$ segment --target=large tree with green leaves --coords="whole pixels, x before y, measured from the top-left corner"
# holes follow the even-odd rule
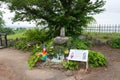
[[[47,28],[49,29],[49,34],[55,36],[55,35],[58,36],[60,31],[61,27],[64,27],[66,32],[66,35],[75,34],[80,34],[82,29],[89,23],[93,21],[95,19],[91,16],[100,13],[105,10],[104,9],[103,6],[105,5],[105,1],[103,0],[1,0],[7,2],[10,10],[13,11],[15,11],[16,15],[15,16],[14,21],[36,21],[38,26],[39,25],[47,24]]]

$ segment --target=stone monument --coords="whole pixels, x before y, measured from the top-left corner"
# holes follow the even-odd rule
[[[62,44],[66,43],[69,39],[69,37],[65,37],[65,28],[63,26],[60,31],[60,36],[56,37],[53,42],[56,44]]]
[[[63,26],[60,31],[60,35],[61,37],[65,37],[65,28]]]

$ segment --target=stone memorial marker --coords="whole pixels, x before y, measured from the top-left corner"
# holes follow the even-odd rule
[[[61,37],[65,37],[65,28],[63,26],[60,31],[60,35]]]

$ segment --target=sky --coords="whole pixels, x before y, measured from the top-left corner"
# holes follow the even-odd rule
[[[120,24],[120,0],[106,0],[106,5],[104,7],[106,10],[102,13],[98,14],[95,16],[94,16],[97,22],[97,24]]]
[[[14,22],[13,24],[12,18],[14,17],[15,13],[10,11],[10,10],[7,9],[5,4],[2,4],[2,8],[1,6],[0,9],[3,13],[3,19],[5,22],[5,26],[8,27],[35,27],[36,26],[35,23],[31,22],[33,23],[29,22],[24,22],[18,21],[20,22]]]
[[[104,6],[105,10],[104,12],[96,15],[94,17],[96,20],[96,24],[120,24],[120,19],[119,21],[120,17],[120,0],[106,0],[106,5]],[[31,27],[35,26],[35,23],[31,23],[31,24],[28,22],[20,22],[12,23],[11,19],[14,15],[14,13],[11,13],[7,8],[6,10],[5,5],[2,6],[5,8],[0,8],[0,10],[6,12],[3,14],[3,18],[5,21],[5,25],[8,26],[12,27],[16,26],[25,27],[26,26],[27,27]]]

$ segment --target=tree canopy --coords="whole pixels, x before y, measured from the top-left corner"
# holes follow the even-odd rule
[[[49,31],[49,34],[55,36],[55,35],[58,36],[60,31],[61,27],[64,27],[66,32],[66,35],[76,34],[80,34],[83,27],[84,27],[89,23],[93,21],[95,19],[91,16],[100,13],[105,10],[104,9],[103,6],[105,5],[105,1],[103,0],[1,0],[8,3],[9,8],[11,11],[15,11],[16,14],[13,20],[16,21],[36,21],[37,25],[42,25],[47,24],[47,27]]]

